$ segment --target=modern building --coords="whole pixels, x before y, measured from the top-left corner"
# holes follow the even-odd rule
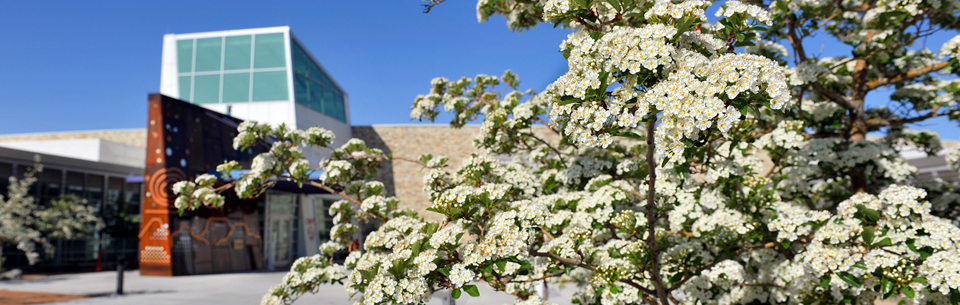
[[[339,146],[351,138],[348,95],[335,80],[293,34],[287,26],[182,34],[167,34],[163,38],[160,93],[164,95],[199,105],[211,110],[244,120],[254,120],[275,125],[283,124],[300,129],[318,126],[331,130],[338,136],[334,145]],[[307,157],[313,161],[319,161],[323,154],[317,151],[307,151]]]
[[[332,221],[326,211],[338,197],[310,187],[301,188],[280,183],[253,202],[231,198],[239,208],[229,208],[218,211],[193,211],[177,216],[168,192],[169,182],[211,172],[225,159],[250,160],[256,151],[235,152],[231,145],[237,124],[244,119],[301,129],[319,126],[336,133],[335,148],[351,139],[348,95],[286,26],[277,27],[167,35],[163,39],[160,94],[151,96],[150,101],[144,199],[140,259],[141,273],[160,275],[198,274],[245,270],[284,268],[298,256],[317,254],[319,243],[326,239]],[[328,152],[306,148],[304,155],[314,163],[320,161]]]
[[[7,177],[21,177],[35,165],[34,157],[39,156],[44,170],[36,174],[37,180],[28,194],[34,196],[40,205],[45,205],[63,195],[73,195],[86,200],[87,204],[95,207],[107,226],[93,235],[73,240],[53,240],[54,251],[51,256],[41,256],[41,261],[34,265],[29,265],[25,256],[12,245],[4,245],[4,268],[19,268],[34,272],[67,272],[115,269],[118,258],[125,257],[129,267],[137,267],[137,256],[143,165],[145,132],[141,130],[105,130],[101,131],[23,134],[0,136],[0,194],[5,196],[8,184]]]

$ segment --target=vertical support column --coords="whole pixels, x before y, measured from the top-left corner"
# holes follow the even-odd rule
[[[147,139],[147,152],[144,176],[144,190],[142,200],[142,214],[139,251],[139,268],[142,275],[150,275],[173,276],[171,261],[170,214],[173,210],[173,196],[169,193],[169,189],[176,180],[184,178],[183,172],[177,168],[167,168],[165,150],[162,96],[158,94],[151,94],[149,98],[148,110]]]

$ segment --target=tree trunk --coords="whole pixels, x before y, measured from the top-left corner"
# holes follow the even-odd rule
[[[867,133],[867,122],[864,99],[867,92],[866,86],[867,80],[867,62],[863,59],[857,59],[855,67],[852,75],[853,77],[851,100],[853,108],[850,111],[851,127],[847,143],[848,145],[852,145],[857,142],[865,140]],[[867,182],[866,174],[861,167],[855,167],[850,170],[850,188],[853,193],[866,192]]]
[[[647,134],[646,139],[648,146],[646,157],[649,171],[647,202],[647,207],[646,205],[648,234],[646,242],[649,248],[651,255],[651,267],[650,274],[656,290],[657,298],[661,300],[662,305],[670,305],[665,286],[660,276],[659,255],[659,251],[656,244],[656,224],[657,220],[656,215],[655,199],[656,191],[655,189],[656,175],[655,171],[657,163],[654,156],[655,150],[654,134],[655,129],[656,118],[655,114],[647,124]]]
[[[854,101],[855,109],[850,111],[851,121],[851,127],[847,145],[854,145],[856,142],[866,140],[867,130],[867,120],[865,112],[863,99],[858,99]],[[853,193],[866,192],[867,182],[866,172],[860,167],[856,166],[851,168],[849,173],[851,182],[850,189]]]

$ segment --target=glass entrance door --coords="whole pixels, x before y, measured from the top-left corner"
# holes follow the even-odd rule
[[[294,240],[295,236],[294,232],[296,208],[296,195],[292,194],[283,194],[269,193],[267,199],[268,216],[267,227],[268,264],[272,267],[279,267],[291,264],[295,255],[294,247],[295,243]]]

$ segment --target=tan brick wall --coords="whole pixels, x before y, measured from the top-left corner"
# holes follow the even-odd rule
[[[449,156],[450,171],[457,169],[467,157],[479,151],[473,146],[473,138],[479,133],[479,125],[466,126],[457,130],[447,125],[436,125],[388,125],[356,126],[352,127],[353,137],[363,140],[371,147],[376,147],[393,156],[416,160],[422,154],[430,153],[436,156]],[[423,191],[423,167],[417,163],[395,159],[386,164],[376,179],[384,182],[386,190],[401,200],[401,206],[415,209],[425,218],[431,220],[439,220],[441,215],[424,210],[431,205],[427,195]],[[544,128],[537,128],[535,133],[554,143],[558,138]]]
[[[39,133],[0,135],[0,142],[7,141],[32,141],[53,140],[76,139],[85,139],[96,138],[121,143],[138,147],[146,147],[146,129],[122,129],[120,130],[103,130],[87,131],[65,132]]]

